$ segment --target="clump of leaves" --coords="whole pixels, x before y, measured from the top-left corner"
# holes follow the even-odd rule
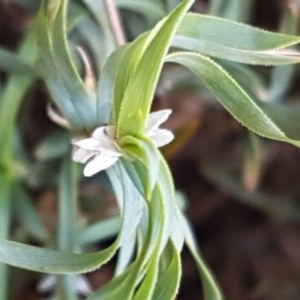
[[[216,98],[239,122],[257,134],[299,146],[298,123],[294,123],[298,115],[298,111],[270,103],[263,102],[248,95],[222,67],[210,57],[254,65],[276,65],[299,63],[299,52],[283,49],[298,43],[300,38],[296,36],[272,33],[221,18],[187,13],[194,1],[184,0],[152,29],[113,51],[109,49],[95,60],[98,64],[100,76],[97,89],[92,91],[81,77],[68,41],[67,0],[42,1],[37,18],[21,49],[19,57],[26,68],[32,72],[29,76],[23,73],[11,76],[2,95],[0,111],[0,128],[7,128],[0,131],[1,158],[0,163],[2,214],[3,229],[0,242],[0,261],[5,264],[39,272],[64,275],[58,278],[59,285],[58,298],[71,299],[76,294],[74,274],[86,273],[100,267],[120,251],[116,276],[104,287],[90,295],[88,299],[174,299],[178,290],[181,274],[180,253],[185,242],[195,259],[202,281],[204,292],[207,299],[222,299],[222,295],[199,253],[189,225],[176,200],[173,182],[166,161],[157,148],[173,138],[172,134],[157,127],[169,116],[170,111],[162,111],[150,114],[150,108],[164,63],[174,63],[182,65],[197,75]],[[40,76],[45,81],[58,111],[50,107],[50,115],[54,121],[67,127],[70,134],[65,132],[57,139],[64,145],[55,156],[64,156],[58,180],[59,192],[59,216],[57,250],[35,247],[8,240],[9,209],[8,204],[14,187],[19,185],[19,173],[11,154],[16,114],[25,91],[36,76]],[[85,253],[74,253],[79,246],[76,228],[76,193],[78,182],[77,166],[72,161],[72,157],[76,162],[87,163],[84,174],[92,175],[105,168],[118,202],[121,222],[117,238],[112,245],[101,251]],[[74,10],[73,26],[79,26],[81,30],[86,30],[86,25],[76,22],[98,7],[93,1],[85,2],[85,8],[70,5]],[[25,198],[23,205],[29,216],[35,220],[33,228],[40,222]],[[141,5],[134,1],[118,1],[123,5],[141,10]],[[44,153],[53,148],[53,138],[44,143]],[[27,53],[34,43],[31,36],[36,38],[37,52]],[[18,94],[12,88],[15,81],[19,84]],[[38,72],[33,65],[38,55],[39,67]],[[5,266],[1,265],[1,277],[5,278]],[[81,237],[91,231],[87,228],[80,233]],[[96,49],[88,38],[90,49]],[[42,237],[46,232],[35,232]],[[100,29],[103,20],[98,18]],[[152,6],[148,0],[143,5]],[[73,144],[73,152],[67,148]],[[89,233],[91,241],[96,239]],[[153,14],[162,12],[154,9]]]

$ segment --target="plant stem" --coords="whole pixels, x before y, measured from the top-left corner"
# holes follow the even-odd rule
[[[32,83],[34,78],[33,74],[12,74],[8,79],[3,91],[0,107],[0,128],[2,129],[0,132],[0,149],[1,155],[0,164],[0,168],[4,168],[5,172],[10,172],[10,166],[12,162],[11,153],[11,147],[12,139],[16,118],[22,101],[28,89]],[[33,25],[25,37],[19,51],[19,57],[29,65],[33,65],[37,55],[35,46],[35,39]]]
[[[0,174],[0,239],[8,239],[9,234],[10,212],[10,197],[12,189],[12,179],[6,175]],[[8,298],[8,291],[7,287],[8,287],[7,281],[8,277],[8,267],[4,264],[0,264],[0,300],[4,300]]]
[[[116,6],[113,0],[105,0],[105,5],[108,17],[110,24],[114,37],[115,41],[117,46],[121,46],[126,43],[126,42],[122,25],[120,19],[119,14],[117,10]]]
[[[58,214],[58,220],[57,239],[58,249],[62,251],[73,252],[75,244],[75,230],[77,205],[76,200],[77,200],[76,189],[77,183],[76,168],[75,164],[71,161],[71,157],[70,153],[68,153],[63,163],[61,172],[60,177],[59,185]],[[71,300],[77,299],[76,291],[75,275],[63,275],[58,277],[59,281],[59,288],[58,292],[61,296],[62,299]]]

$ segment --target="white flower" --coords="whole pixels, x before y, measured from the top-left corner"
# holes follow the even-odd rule
[[[40,281],[37,286],[37,291],[42,294],[51,293],[53,293],[56,285],[57,283],[57,278],[55,275],[45,274]],[[86,277],[82,275],[72,275],[76,278],[74,278],[74,283],[77,294],[81,296],[87,296],[92,293],[92,289],[90,284]]]
[[[80,163],[87,163],[84,169],[84,176],[91,176],[102,170],[106,169],[115,163],[123,154],[115,139],[115,127],[110,125],[111,126],[103,126],[98,128],[92,133],[92,137],[90,138],[80,140],[76,140],[72,142],[74,146],[73,157],[73,161]],[[171,131],[164,129],[160,129],[159,126],[166,121],[171,113],[171,110],[167,109],[165,110],[161,110],[150,114],[148,118],[145,130],[147,136],[152,139],[156,147],[161,147],[172,141],[174,137]]]

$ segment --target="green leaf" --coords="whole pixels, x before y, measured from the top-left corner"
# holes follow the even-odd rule
[[[122,197],[118,200],[123,203],[122,225],[122,229],[116,241],[109,247],[102,251],[84,254],[77,254],[46,249],[39,248],[10,241],[0,240],[0,261],[9,265],[40,272],[62,274],[79,273],[91,271],[99,267],[110,259],[115,253],[119,246],[126,242],[127,238],[134,232],[140,217],[142,203],[137,192],[134,195],[132,191],[127,188],[131,183],[126,174],[119,164],[117,164],[109,169],[109,174],[113,185],[117,192],[117,197]],[[122,184],[120,189],[120,184]]]
[[[167,8],[167,11],[171,11],[172,10],[177,6],[180,4],[181,0],[164,0],[166,8]]]
[[[291,35],[297,35],[298,29],[299,12],[294,4],[295,3],[288,3],[290,4],[284,6],[282,13],[282,16],[280,22],[280,32]]]
[[[149,113],[152,99],[163,64],[163,60],[169,48],[170,42],[173,35],[183,16],[191,5],[193,1],[183,1],[168,17],[163,20],[149,33],[136,40],[130,47],[124,59],[129,55],[135,58],[130,61],[127,65],[130,71],[125,78],[125,82],[118,92],[120,96],[118,101],[122,103],[119,115],[115,115],[117,123],[116,124],[117,131],[116,134],[118,139],[127,135],[140,136],[144,134],[147,117]],[[123,72],[126,66],[122,65],[119,72]],[[118,90],[120,85],[116,83],[116,90]]]
[[[262,173],[264,154],[263,150],[262,139],[258,136],[252,133],[253,132],[248,132],[248,135],[245,140],[243,149],[244,153],[242,172],[243,183],[247,190],[252,191],[256,189],[260,182],[261,177]]]
[[[158,151],[156,147],[151,140],[145,137],[137,139],[131,136],[125,136],[118,142],[124,152],[128,154],[136,159],[140,160],[143,164],[146,171],[142,173],[146,175],[146,178],[142,178],[142,182],[146,184],[144,197],[148,200],[150,200],[153,189],[156,183],[159,169],[159,164],[160,156]]]
[[[15,2],[19,5],[27,9],[27,10],[34,11],[38,8],[38,4],[40,4],[35,0],[17,0],[13,1]]]
[[[119,242],[118,242],[121,247],[127,244],[129,239],[135,235],[135,231],[141,217],[142,209],[144,205],[142,198],[136,190],[131,188],[132,184],[121,164],[122,163],[118,163],[107,171],[110,180],[117,197],[121,212],[123,212],[122,224],[121,231],[118,237]]]
[[[168,170],[164,170],[168,174],[160,173],[163,180],[157,179],[161,186],[156,186],[153,191],[151,201],[148,202],[149,216],[146,225],[146,235],[143,240],[142,247],[138,252],[138,256],[134,262],[122,273],[102,289],[91,296],[90,299],[117,299],[121,297],[130,300],[134,289],[139,283],[140,288],[135,295],[136,299],[148,299],[152,293],[156,282],[157,266],[157,260],[161,253],[165,247],[171,231],[169,226],[177,226],[177,230],[180,231],[178,224],[168,222],[171,212],[169,209],[172,205],[174,198],[171,196],[174,195],[172,180],[170,181]],[[137,187],[136,192],[143,190],[141,180],[137,180],[136,173],[139,174],[140,169],[134,169],[134,172],[128,172],[129,175],[134,174],[132,179]],[[177,291],[178,282],[180,275],[176,273],[175,278],[176,285],[170,286],[173,294]],[[118,182],[114,188],[118,190],[122,190]],[[136,157],[143,156],[140,150]],[[160,165],[160,170],[166,166]],[[131,186],[126,182],[126,188]],[[142,224],[144,220],[139,221]],[[120,161],[124,163],[124,159]],[[164,191],[161,190],[163,186]],[[108,172],[111,172],[109,168]],[[179,253],[181,246],[179,251],[175,248]]]
[[[45,242],[49,235],[47,230],[41,221],[33,205],[30,200],[21,187],[17,185],[14,189],[13,194],[14,194],[13,201],[12,206],[13,204],[13,210],[17,217],[21,223],[23,228],[32,236],[40,240],[41,241]]]
[[[217,64],[208,58],[199,54],[189,53],[176,53],[168,56],[167,61],[181,64],[189,69],[197,75],[206,85],[225,108],[240,122],[250,130],[260,135],[273,139],[287,142],[300,147],[300,129],[299,122],[295,122],[299,114],[298,109],[285,107],[273,104],[257,101],[249,97],[227,73]]]
[[[114,97],[114,93],[115,79],[120,64],[126,52],[127,47],[121,47],[110,56],[106,62],[104,66],[98,83],[97,94],[97,114],[98,124],[109,124],[112,118],[112,105]]]
[[[146,176],[146,171],[143,167],[141,162],[137,160],[131,161],[127,159],[121,158],[121,161],[123,166],[131,180],[135,187],[137,189],[141,196],[145,195],[147,180],[142,180],[147,177]]]
[[[137,235],[136,233],[129,237],[128,237],[127,241],[123,243],[119,250],[117,262],[114,272],[114,276],[118,276],[124,272],[131,262],[136,252],[136,241]],[[144,217],[142,216],[140,220]]]
[[[300,61],[300,56],[299,52],[281,49],[296,44],[300,42],[300,38],[296,36],[280,34],[269,32],[246,25],[219,18],[189,13],[183,19],[172,41],[172,46],[182,49],[198,52],[206,55],[248,64],[277,65],[291,63],[296,63]]]
[[[161,245],[164,247],[170,237],[178,252],[180,252],[182,248],[183,244],[183,232],[177,228],[182,228],[181,219],[181,214],[175,201],[174,188],[172,177],[166,162],[160,153],[157,153],[159,158],[159,170],[157,180],[159,194],[163,202],[164,208],[164,220],[167,228],[163,232]],[[139,164],[135,162],[129,162],[123,158],[122,163],[135,186],[141,195],[144,195],[146,178],[145,174],[149,168],[146,169]],[[151,166],[154,164],[149,155],[149,162],[147,162],[146,166]]]
[[[88,300],[99,300],[114,299],[118,299],[118,297],[123,297],[123,295],[127,295],[128,292],[125,290],[132,289],[132,284],[127,282],[129,274],[132,270],[132,266],[131,266],[123,273],[112,280],[105,286],[100,290],[97,291],[88,297]],[[129,299],[131,298],[126,298]]]
[[[36,149],[35,152],[36,156],[39,160],[48,161],[62,157],[68,150],[70,146],[70,141],[71,137],[69,132],[68,131],[59,129],[50,134],[38,144]]]
[[[203,40],[203,41],[216,43],[228,47],[233,47],[236,49],[244,50],[261,51],[266,50],[279,49],[299,43],[300,37],[297,36],[281,34],[270,32],[243,24],[215,17],[200,14],[188,13],[183,19],[178,28],[176,35],[198,36],[198,38]]]
[[[80,77],[71,59],[67,43],[66,30],[66,0],[59,2],[58,6],[49,7],[43,2],[38,16],[37,39],[40,60],[44,77],[55,102],[63,115],[69,122],[74,129],[88,130],[92,129],[97,125],[95,109],[95,100],[93,95],[88,94]]]
[[[261,191],[252,191],[247,190],[239,179],[234,176],[231,171],[224,167],[218,166],[207,166],[203,171],[204,176],[214,185],[230,194],[238,200],[250,206],[265,212],[266,213],[280,219],[298,221],[300,220],[300,211],[297,204],[296,205],[295,200],[287,196],[279,196],[273,195],[269,193]]]
[[[72,102],[69,94],[62,82],[61,76],[58,71],[54,61],[52,50],[52,42],[49,30],[49,21],[48,21],[44,11],[46,11],[45,2],[43,2],[38,18],[37,35],[37,43],[39,55],[40,62],[43,75],[54,101],[59,108],[65,118],[66,118],[73,128],[79,128],[84,127],[83,121],[79,117]]]
[[[205,298],[207,300],[221,300],[224,298],[223,297],[217,284],[212,274],[208,268],[205,264],[202,257],[201,256],[197,247],[197,245],[190,226],[188,222],[184,217],[183,220],[185,235],[185,240],[186,244],[194,259],[197,265],[198,270],[201,277]]]
[[[277,66],[273,71],[271,77],[271,84],[268,93],[268,100],[274,102],[281,102],[283,101],[288,90],[291,84],[295,78],[295,65],[288,65],[284,66]]]
[[[226,0],[226,5],[222,15],[223,18],[228,19],[235,21],[242,22],[246,22],[249,18],[251,11],[252,6],[254,1],[248,0],[241,1],[237,0],[228,0],[227,2]]]
[[[84,3],[90,12],[91,15],[98,25],[100,29],[101,45],[101,49],[98,49],[98,55],[100,55],[100,60],[103,65],[106,60],[115,49],[117,45],[116,44],[110,23],[108,13],[106,7],[105,1],[97,1],[83,0],[82,2]]]
[[[119,244],[122,245],[127,241],[128,237],[134,234],[142,213],[142,209],[144,204],[143,200],[137,190],[130,188],[132,185],[130,178],[127,175],[120,162],[119,162],[107,170],[107,173],[117,197],[121,212],[123,216],[122,219],[122,224],[121,231],[119,235]]]
[[[108,219],[102,220],[93,224],[91,224],[80,230],[78,232],[76,236],[76,245],[80,246],[90,244],[108,239],[113,237],[117,235],[121,228],[121,220],[119,216],[115,216]]]
[[[148,300],[152,299],[152,295],[154,291],[155,285],[158,277],[159,259],[158,248],[160,247],[157,247],[151,256],[149,263],[149,267],[148,267],[146,275],[138,289],[135,294],[133,298],[133,300]]]
[[[135,72],[141,56],[144,50],[147,38],[147,34],[144,34],[133,42],[133,43],[125,46],[123,57],[119,65],[115,79],[114,95],[113,108],[113,122],[117,124],[122,103],[126,90],[132,77]],[[119,49],[116,51],[120,51]]]
[[[0,128],[5,128],[5,130],[0,130],[0,151],[1,155],[0,162],[0,168],[7,169],[10,173],[12,170],[11,150],[13,133],[16,119],[21,103],[28,89],[32,83],[34,78],[33,74],[20,74],[14,73],[9,76],[1,94],[0,111]],[[34,41],[35,39],[35,24],[32,24],[23,41],[18,52],[18,57],[27,64],[32,66],[36,60],[37,54]]]
[[[133,9],[133,11],[125,9],[121,9],[120,14],[121,12],[123,26],[126,30],[128,40],[133,40],[140,36],[154,27],[154,26],[158,21],[158,19],[153,16],[147,14],[147,11],[143,12],[145,13],[144,15],[136,13]],[[147,15],[149,18],[146,17],[146,13]]]
[[[84,18],[76,27],[75,32],[79,34],[76,36],[79,40],[78,42],[87,53],[90,54],[90,61],[94,61],[93,70],[97,74],[101,74],[101,70],[103,66],[105,59],[107,55],[105,47],[107,45],[103,41],[104,37],[102,32],[98,25],[93,19],[89,17]]]
[[[223,60],[218,60],[217,63],[229,73],[232,77],[236,79],[238,83],[249,95],[259,99],[263,99],[267,98],[268,91],[267,91],[265,79],[257,70],[253,70],[253,66],[245,65],[234,62]]]
[[[104,299],[132,299],[134,289],[138,284],[142,284],[141,280],[145,279],[150,266],[149,264],[152,259],[157,256],[157,251],[160,243],[163,226],[163,209],[161,200],[157,193],[157,189],[155,189],[151,200],[148,204],[149,217],[147,225],[147,235],[141,251],[135,260],[123,273],[112,280],[103,288],[92,295],[89,299],[91,300],[95,299],[99,300]],[[149,275],[151,279],[153,277]]]
[[[0,69],[4,71],[15,72],[25,75],[26,74],[36,75],[36,71],[34,67],[24,61],[17,55],[5,49],[1,48],[0,49]]]
[[[167,249],[167,254],[168,258],[171,258],[169,263],[163,272],[160,273],[156,287],[153,295],[153,299],[157,300],[174,299],[178,291],[179,283],[180,283],[181,271],[180,256],[173,244],[170,241],[167,247],[171,250]]]
[[[164,201],[165,210],[165,214],[164,218],[166,223],[167,231],[166,229],[163,235],[163,245],[165,245],[170,237],[178,253],[182,250],[184,239],[184,234],[182,230],[179,230],[182,228],[181,219],[181,213],[178,208],[177,204],[175,201],[174,186],[173,179],[165,159],[161,156],[159,169],[160,169],[158,180],[157,182],[161,196]]]
[[[87,16],[86,10],[79,4],[72,2],[71,5],[68,6],[68,8],[67,15],[68,13],[67,20],[67,30],[69,31],[78,25],[83,18]]]
[[[268,100],[275,102],[281,102],[284,98],[292,82],[295,77],[296,65],[288,65],[286,66],[279,66],[273,69],[271,76],[271,83],[269,89],[269,95]],[[281,22],[281,31],[286,34],[290,34],[296,35],[298,30],[299,13],[297,9],[292,5],[286,5]]]
[[[67,90],[70,94],[73,103],[78,113],[84,122],[87,129],[92,128],[96,125],[95,104],[95,95],[88,93],[81,78],[72,61],[68,46],[66,22],[67,18],[66,14],[68,1],[66,0],[61,0],[57,16],[53,24],[52,34],[53,48],[53,55],[58,71],[61,75],[62,80]]]
[[[13,266],[38,272],[62,274],[79,273],[91,271],[97,268],[104,263],[109,260],[114,252],[115,245],[112,246],[100,252],[89,253],[85,254],[76,254],[40,248],[6,240],[0,240],[0,261],[6,264]]]
[[[209,4],[208,16],[209,15],[211,15],[221,17],[223,13],[224,4],[227,4],[224,1],[220,0],[211,0]]]
[[[150,1],[127,0],[116,0],[115,2],[119,9],[127,9],[143,15],[148,20],[150,24],[164,17],[164,12],[162,8],[156,3],[154,3]]]

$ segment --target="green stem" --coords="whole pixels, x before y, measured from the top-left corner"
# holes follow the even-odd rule
[[[35,76],[31,74],[17,74],[17,73],[10,76],[5,87],[1,98],[0,109],[0,151],[1,155],[0,166],[5,172],[12,172],[13,159],[11,157],[11,150],[12,138],[15,125],[15,121],[23,98],[26,92],[30,86]],[[34,29],[33,27],[28,32],[20,48],[19,55],[20,59],[24,60],[29,65],[33,65],[37,56],[35,45],[35,40]]]
[[[6,175],[0,174],[0,239],[8,239],[9,235],[10,213],[10,197],[12,189],[12,184],[13,182],[11,178]],[[8,278],[8,267],[4,264],[0,264],[0,300],[4,300],[8,298],[7,280]]]
[[[126,42],[125,36],[121,22],[118,11],[114,2],[115,1],[109,0],[105,0],[105,6],[110,25],[115,41],[115,42],[118,47],[124,45]]]
[[[57,245],[59,250],[67,252],[73,252],[75,244],[75,234],[77,203],[76,187],[77,185],[76,166],[71,160],[71,156],[69,152],[63,163],[59,183],[58,216]],[[59,281],[59,287],[58,292],[61,299],[70,300],[77,299],[76,292],[75,275],[63,275],[58,277]]]
[[[11,176],[14,171],[14,161],[11,154],[11,150],[13,134],[15,128],[16,118],[23,98],[27,90],[31,84],[35,75],[31,74],[16,74],[11,75],[9,78],[1,96],[0,111],[0,151],[1,155],[0,162],[0,239],[7,240],[9,236],[10,212],[10,201],[13,182],[14,180]],[[18,53],[19,58],[30,66],[32,66],[36,58],[36,52],[34,40],[34,31],[33,28],[27,33]],[[3,264],[0,264],[0,299],[4,300],[8,298],[7,278],[8,274],[7,266]]]
[[[223,3],[224,5],[223,0],[211,0],[210,3],[209,8],[208,15],[221,16],[222,13]]]

